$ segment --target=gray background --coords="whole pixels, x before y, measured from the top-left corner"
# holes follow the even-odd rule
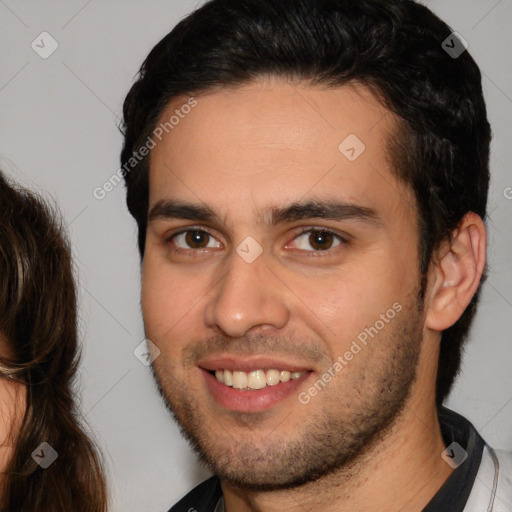
[[[143,339],[139,300],[139,273],[135,225],[125,208],[124,185],[119,185],[102,200],[95,199],[92,192],[117,171],[122,138],[116,127],[124,98],[141,63],[150,49],[185,15],[201,2],[186,0],[141,2],[132,0],[14,1],[0,1],[0,167],[20,182],[58,199],[72,240],[79,277],[81,333],[85,349],[80,375],[81,407],[106,456],[115,512],[166,511],[178,498],[207,475],[197,464],[157,395],[149,370],[134,357],[133,350]],[[511,322],[512,310],[511,231],[512,191],[510,128],[512,117],[512,75],[510,67],[512,0],[452,0],[448,2],[433,0],[426,3],[468,41],[472,55],[480,65],[493,134],[488,258],[492,267],[463,364],[464,373],[450,397],[449,405],[469,418],[492,446],[512,450]],[[60,46],[51,56],[43,60],[30,45],[44,30],[50,33]]]

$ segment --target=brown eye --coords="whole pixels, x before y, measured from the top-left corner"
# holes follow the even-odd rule
[[[324,250],[329,249],[332,245],[334,238],[333,234],[331,232],[323,231],[314,231],[310,233],[309,242],[315,250]]]
[[[178,252],[183,252],[220,247],[221,245],[209,232],[199,229],[188,229],[174,234],[165,241]]]
[[[186,233],[185,240],[188,245],[192,248],[204,248],[207,246],[210,235],[203,231],[197,230],[189,231]]]
[[[293,242],[295,247],[309,253],[322,252],[332,252],[337,246],[349,244],[347,240],[341,236],[327,229],[309,228],[301,231],[298,236],[296,236]]]

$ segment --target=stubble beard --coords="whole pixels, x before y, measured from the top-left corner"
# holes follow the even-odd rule
[[[289,418],[282,418],[269,428],[269,413],[230,413],[231,420],[237,424],[237,432],[211,431],[209,427],[215,424],[214,412],[202,410],[194,400],[194,391],[173,376],[169,379],[165,371],[152,368],[157,387],[166,406],[201,461],[219,478],[241,488],[254,491],[267,491],[295,488],[338,472],[348,476],[357,472],[357,464],[361,457],[371,451],[390,431],[406,405],[416,378],[422,338],[422,321],[420,313],[424,310],[421,298],[418,294],[415,300],[392,320],[389,333],[381,332],[362,350],[374,352],[352,382],[345,382],[343,376],[345,369],[337,376],[307,405],[301,405],[297,399],[297,409],[300,414],[295,431],[290,430]],[[257,428],[264,421],[267,434],[262,436]]]

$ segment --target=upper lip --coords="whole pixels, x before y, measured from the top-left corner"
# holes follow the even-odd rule
[[[282,370],[293,372],[298,372],[311,370],[311,368],[299,363],[296,364],[273,358],[260,356],[252,357],[243,357],[230,355],[220,357],[210,358],[202,360],[198,363],[199,367],[209,371],[224,370],[251,372],[262,369],[265,370],[273,369]]]

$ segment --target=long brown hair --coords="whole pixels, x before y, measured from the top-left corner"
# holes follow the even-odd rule
[[[77,302],[70,246],[63,229],[58,210],[40,197],[8,181],[0,171],[0,332],[8,347],[9,357],[0,357],[0,378],[14,379],[26,387],[26,406],[19,428],[13,437],[14,448],[5,473],[0,508],[1,512],[106,512],[109,504],[102,456],[84,427],[85,422],[77,407],[73,389],[81,356],[77,333]],[[31,456],[45,441],[58,455],[57,459],[45,469]]]

